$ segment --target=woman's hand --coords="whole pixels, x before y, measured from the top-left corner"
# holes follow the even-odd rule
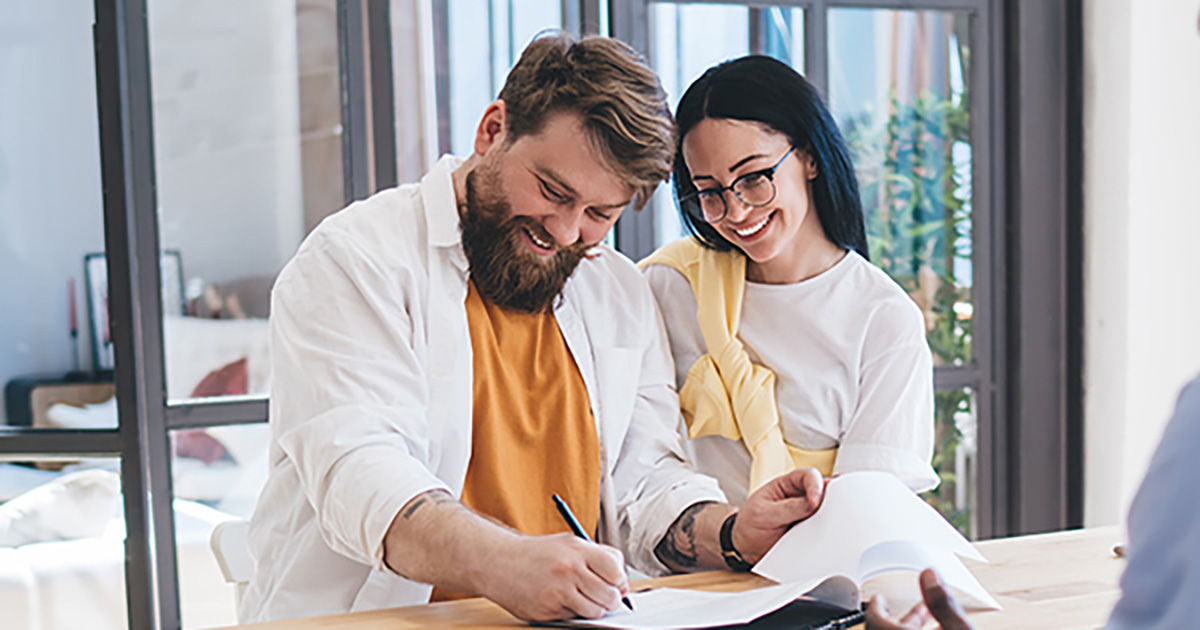
[[[814,514],[819,507],[824,494],[824,483],[821,473],[814,468],[800,468],[772,480],[761,487],[750,496],[740,510],[732,532],[733,545],[745,559],[752,564],[757,563],[790,527]]]

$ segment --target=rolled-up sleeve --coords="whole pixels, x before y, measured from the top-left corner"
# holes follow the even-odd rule
[[[297,470],[304,495],[316,513],[322,537],[331,549],[361,563],[383,570],[383,539],[395,515],[413,497],[428,490],[447,487],[428,469],[429,442],[426,406],[428,395],[423,368],[416,353],[403,269],[382,269],[369,263],[349,244],[325,233],[308,240],[299,255],[284,269],[272,293],[270,336],[273,373],[271,403],[272,429],[279,447]]]
[[[696,472],[686,457],[678,427],[681,417],[675,386],[674,366],[660,315],[648,287],[642,282],[639,303],[645,333],[642,347],[639,379],[632,417],[614,473],[621,525],[628,543],[627,558],[634,567],[651,575],[660,575],[670,571],[654,554],[654,549],[686,507],[701,502],[726,500],[715,479]]]

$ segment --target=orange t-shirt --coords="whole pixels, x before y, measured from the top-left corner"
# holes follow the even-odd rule
[[[552,503],[551,494],[559,494],[570,506],[585,530],[595,535],[600,511],[600,454],[599,441],[582,376],[552,314],[530,314],[504,309],[481,298],[472,281],[469,285],[466,306],[474,359],[472,452],[462,495],[463,504],[526,535],[542,535],[570,531]],[[437,589],[433,600],[455,598],[455,594]]]

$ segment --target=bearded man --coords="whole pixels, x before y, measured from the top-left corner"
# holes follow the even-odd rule
[[[628,205],[642,206],[671,169],[674,128],[659,81],[630,47],[608,38],[538,38],[527,48],[478,126],[472,155],[464,161],[445,156],[420,182],[380,193],[323,221],[281,273],[272,294],[271,471],[249,530],[256,572],[243,598],[242,621],[259,621],[406,605],[463,595],[484,595],[524,620],[597,617],[617,608],[628,589],[625,562],[650,573],[746,566],[761,557],[790,525],[815,511],[822,488],[819,474],[809,468],[779,478],[748,499],[739,512],[727,504],[715,481],[692,471],[682,453],[672,364],[651,293],[631,261],[600,243]],[[553,493],[565,497],[597,544],[572,536],[551,503]]]

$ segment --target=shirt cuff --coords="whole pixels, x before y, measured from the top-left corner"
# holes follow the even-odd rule
[[[922,459],[906,449],[877,445],[854,444],[839,446],[834,469],[834,475],[860,471],[879,471],[892,473],[917,494],[936,488],[940,481],[930,462]]]
[[[629,561],[635,568],[652,576],[671,574],[671,569],[661,562],[655,553],[655,548],[682,513],[691,506],[703,502],[726,503],[726,498],[714,479],[696,474],[693,478],[676,482],[655,498],[642,502],[640,506],[631,506],[627,508],[634,537],[629,548],[633,553]]]

